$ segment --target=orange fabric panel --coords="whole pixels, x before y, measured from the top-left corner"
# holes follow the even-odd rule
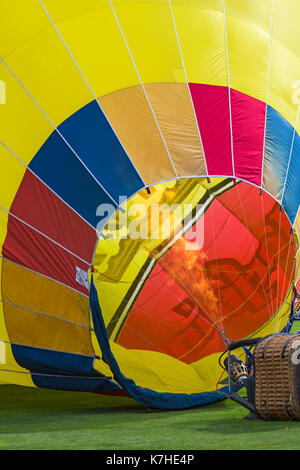
[[[163,139],[160,134],[151,110],[141,86],[130,87],[104,96],[99,99],[100,104],[146,184],[152,183],[175,177],[175,173],[163,141],[165,141],[178,176],[185,176],[206,174],[203,151],[191,99],[187,85],[183,83],[154,83],[145,85],[145,89],[161,131]]]
[[[146,84],[145,88],[161,129],[163,135],[175,166],[178,176],[206,175],[206,171],[202,146],[195,116],[191,97],[187,85],[183,83],[154,83],[152,84]]]
[[[99,98],[100,105],[129,155],[146,184],[150,184],[176,176],[151,111],[141,86],[134,86]]]

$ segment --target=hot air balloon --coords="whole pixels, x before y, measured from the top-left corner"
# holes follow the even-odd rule
[[[227,388],[226,373],[217,361],[230,342],[283,331],[291,317],[296,281],[299,276],[300,127],[298,90],[300,77],[299,29],[300,7],[298,0],[89,0],[29,0],[18,0],[1,5],[0,50],[1,109],[0,144],[1,184],[0,188],[1,282],[0,323],[0,381],[34,387],[129,395],[145,405],[160,408],[184,408],[221,400]]]

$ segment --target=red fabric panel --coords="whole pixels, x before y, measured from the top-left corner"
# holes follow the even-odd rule
[[[33,174],[27,170],[11,207],[10,212],[66,248],[89,263],[91,260],[96,241],[96,232],[80,217],[49,189]]]
[[[76,281],[76,266],[87,272],[92,257],[97,237],[95,230],[91,227],[49,189],[35,176],[27,170],[13,202],[10,211],[13,215],[9,215],[7,235],[3,247],[2,252],[5,257],[32,270],[42,274],[87,294],[88,290]],[[83,261],[79,260],[75,255],[79,256]],[[59,243],[62,247],[53,242]]]
[[[9,216],[8,223],[8,231],[2,251],[4,257],[28,268],[38,273],[40,273],[69,286],[85,294],[88,294],[88,290],[76,281],[76,266],[85,271],[88,271],[89,266],[67,252],[32,229],[20,222],[12,216]]]

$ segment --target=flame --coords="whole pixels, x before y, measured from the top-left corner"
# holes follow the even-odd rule
[[[159,263],[163,268],[187,293],[190,296],[201,306],[211,314],[216,313],[218,300],[216,296],[214,289],[216,281],[209,280],[208,276],[205,270],[205,260],[208,258],[203,249],[193,251],[186,249],[187,242],[182,236],[176,243],[159,261]]]

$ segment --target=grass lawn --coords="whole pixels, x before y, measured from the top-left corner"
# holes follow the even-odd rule
[[[229,400],[206,406],[183,411],[149,411],[129,398],[104,396],[85,393],[55,391],[7,385],[1,385],[0,390],[1,407],[0,414],[0,449],[11,450],[15,449],[22,450],[91,450],[140,450],[144,449],[157,450],[235,450],[239,449],[244,450],[289,450],[300,449],[300,422],[268,422],[261,420],[249,421],[242,418],[247,414],[247,410]],[[300,330],[298,321],[293,330]]]

